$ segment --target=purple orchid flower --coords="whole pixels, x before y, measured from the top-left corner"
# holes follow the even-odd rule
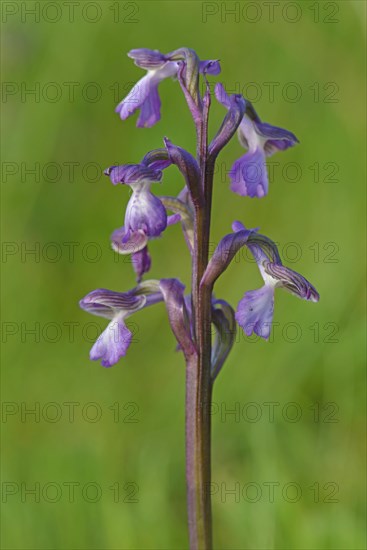
[[[132,332],[126,327],[125,320],[128,316],[143,308],[146,302],[146,295],[136,296],[130,292],[122,293],[104,289],[97,289],[86,295],[80,302],[80,307],[86,311],[95,315],[110,319],[110,323],[97,340],[90,351],[90,359],[95,360],[101,360],[102,366],[109,367],[117,363],[120,358],[125,355],[132,341]]]
[[[132,254],[132,262],[137,278],[137,282],[141,281],[143,275],[151,269],[151,258],[147,246],[148,240],[160,236],[167,226],[176,223],[181,219],[179,215],[168,216],[165,208],[160,199],[152,194],[150,190],[152,183],[162,181],[162,171],[140,164],[130,164],[120,166],[113,166],[105,170],[105,174],[109,176],[114,185],[120,183],[130,185],[133,192],[126,209],[124,226],[115,230],[111,236],[112,248],[120,254]]]
[[[319,302],[319,295],[315,288],[303,276],[292,270],[282,265],[281,261],[271,261],[260,244],[251,244],[251,240],[245,244],[252,253],[256,261],[264,281],[264,286],[259,289],[246,292],[243,298],[239,302],[236,314],[236,320],[248,337],[253,333],[267,340],[270,335],[273,317],[274,307],[274,295],[276,287],[282,288],[302,299],[315,302]],[[233,229],[236,232],[246,230],[241,222],[234,222]]]
[[[145,235],[146,239],[153,237],[159,237],[167,226],[167,214],[165,209],[159,198],[151,193],[151,187],[152,183],[161,181],[162,177],[162,172],[140,164],[128,164],[120,166],[112,166],[105,171],[105,174],[109,176],[114,185],[120,183],[129,185],[132,190],[132,195],[126,208],[124,229],[125,233],[121,243],[125,244],[130,241],[131,237],[137,233]],[[139,248],[135,250],[136,252],[144,247],[146,243],[142,244],[139,239]],[[130,249],[127,253],[132,253]]]
[[[188,324],[184,295],[184,285],[176,279],[147,280],[128,292],[117,292],[106,289],[97,289],[87,294],[79,303],[80,307],[89,313],[109,319],[110,323],[96,341],[90,352],[90,359],[95,360],[101,360],[102,366],[110,367],[117,363],[121,357],[125,356],[132,341],[132,334],[125,324],[125,320],[131,315],[144,308],[155,304],[164,300],[167,309],[172,327],[184,353],[188,354],[195,351]]]
[[[114,185],[120,183],[129,185],[132,190],[132,195],[128,203],[125,214],[125,222],[124,226],[114,231],[111,238],[114,250],[122,254],[128,254],[137,253],[146,248],[149,238],[159,237],[167,226],[167,215],[166,210],[159,198],[153,195],[150,190],[152,183],[161,181],[162,175],[162,171],[152,169],[143,165],[135,164],[130,164],[119,166],[113,166],[105,170],[105,174],[109,176]],[[148,266],[149,262],[146,253],[144,258],[142,255],[139,264]]]
[[[246,109],[245,114],[239,126],[238,135],[241,145],[249,150],[247,153],[234,162],[229,174],[231,181],[231,190],[236,193],[242,196],[257,197],[261,198],[268,193],[268,177],[265,160],[267,156],[270,156],[276,152],[285,150],[290,147],[294,146],[298,141],[295,135],[287,130],[270,125],[261,121],[255,110],[250,102],[246,100]],[[216,83],[215,93],[217,100],[230,110],[231,102],[222,84]]]
[[[137,127],[150,127],[157,123],[160,119],[160,110],[161,104],[158,92],[158,86],[160,82],[170,77],[176,77],[179,69],[181,65],[181,61],[171,61],[169,57],[173,57],[175,52],[165,55],[157,50],[144,49],[132,49],[127,55],[134,60],[136,65],[147,70],[147,74],[143,78],[138,81],[129,93],[118,105],[115,110],[123,121],[133,114],[136,110],[140,109],[140,113],[137,121]],[[199,62],[199,71],[204,74],[218,75],[220,71],[220,66],[218,61],[214,60],[208,60]]]

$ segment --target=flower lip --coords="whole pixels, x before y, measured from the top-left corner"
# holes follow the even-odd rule
[[[244,331],[247,336],[251,336],[253,332],[259,336],[267,340],[269,337],[273,318],[274,308],[274,288],[270,285],[264,285],[262,288],[251,291],[247,291],[239,303],[235,317],[238,324]]]
[[[147,166],[140,164],[124,164],[126,165],[115,166],[111,166],[104,171],[104,174],[110,177],[111,181],[114,185],[121,183],[129,185],[146,181],[149,182],[160,182],[162,178],[162,170],[153,169]]]
[[[132,340],[132,334],[125,324],[122,317],[118,317],[112,320],[97,340],[90,351],[90,359],[96,361],[101,359],[101,365],[105,367],[110,367],[117,363],[121,357],[125,356]]]

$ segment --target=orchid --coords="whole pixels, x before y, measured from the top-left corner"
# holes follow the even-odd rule
[[[237,160],[233,165],[230,172],[231,184],[231,190],[240,195],[260,198],[264,196],[268,193],[268,178],[265,159],[278,151],[283,151],[299,142],[295,135],[287,130],[262,122],[251,103],[246,99],[246,109],[245,114],[238,128],[238,138],[242,146],[248,149],[248,152]],[[215,89],[216,99],[228,109],[230,108],[230,100],[223,86],[219,82]]]
[[[254,333],[268,340],[273,320],[275,289],[281,288],[307,301],[318,302],[319,295],[315,288],[301,275],[283,265],[277,246],[270,238],[260,233],[258,228],[248,229],[239,221],[233,222],[232,231],[223,237],[210,258],[209,247],[213,187],[216,159],[237,132],[241,144],[249,150],[235,162],[230,172],[231,189],[239,195],[260,198],[268,194],[268,180],[265,161],[267,156],[291,147],[299,141],[291,132],[262,122],[250,102],[239,94],[228,95],[220,82],[215,87],[216,99],[227,108],[227,113],[213,138],[209,140],[208,119],[213,100],[208,78],[221,73],[218,60],[201,61],[193,49],[180,48],[167,54],[148,49],[131,50],[128,55],[147,72],[116,109],[123,120],[140,109],[137,126],[152,127],[160,118],[159,83],[168,78],[177,78],[193,119],[197,137],[195,155],[164,137],[162,146],[148,152],[140,162],[110,166],[105,172],[113,185],[129,186],[131,192],[122,227],[117,221],[111,237],[112,247],[119,254],[130,255],[138,284],[130,290],[118,291],[98,289],[88,293],[80,302],[80,307],[89,313],[107,318],[109,323],[90,350],[90,358],[108,368],[124,360],[133,339],[126,321],[128,317],[159,302],[164,302],[170,327],[177,342],[176,349],[183,354],[186,366],[186,468],[189,539],[191,550],[210,550],[212,546],[211,505],[208,487],[210,483],[210,422],[212,389],[234,345],[237,324],[248,336]],[[172,224],[180,224],[191,259],[191,289],[185,293],[185,287],[178,278],[144,279],[151,267],[152,259],[148,248],[152,240],[160,239]],[[247,247],[254,257],[265,284],[257,290],[246,290],[239,302],[236,312],[226,300],[213,294],[215,282],[224,274],[241,247]],[[177,197],[170,194],[165,169],[174,165],[182,179],[183,187]],[[160,196],[154,193],[158,183],[166,190]],[[215,335],[212,343],[212,328]]]
[[[137,127],[150,127],[157,123],[160,119],[160,111],[161,103],[158,91],[158,84],[169,77],[176,77],[181,66],[180,62],[176,55],[178,51],[172,52],[165,55],[157,50],[141,49],[133,49],[128,54],[130,58],[134,59],[136,66],[147,70],[147,74],[136,84],[125,98],[116,106],[116,111],[122,120],[124,120],[133,114],[136,110],[140,109],[140,114],[137,121]],[[217,60],[199,62],[199,72],[215,75],[219,74],[220,70],[220,66]],[[181,67],[185,70],[185,64]]]
[[[151,189],[152,182],[159,182],[163,176],[161,171],[148,168],[143,165],[124,165],[120,166],[113,166],[105,170],[105,174],[109,176],[114,185],[119,183],[131,186],[132,190],[132,195],[128,203],[125,214],[125,225],[114,231],[111,237],[113,250],[121,254],[132,254],[132,262],[139,283],[143,275],[149,271],[151,266],[151,258],[147,246],[148,240],[155,237],[159,237],[166,227],[179,220],[179,215],[167,217],[166,210],[159,198],[152,194]]]
[[[270,335],[274,309],[274,296],[275,288],[280,287],[302,299],[316,302],[320,299],[316,290],[303,276],[288,268],[283,265],[276,251],[277,262],[268,257],[267,250],[258,243],[251,244],[251,237],[246,244],[254,256],[264,281],[264,286],[259,289],[246,292],[239,303],[235,317],[238,324],[244,331],[247,336],[251,336],[253,332],[264,339],[268,339]],[[238,231],[245,230],[245,227],[239,222],[234,222],[233,227],[234,231]],[[276,245],[272,243],[273,248],[276,249]]]

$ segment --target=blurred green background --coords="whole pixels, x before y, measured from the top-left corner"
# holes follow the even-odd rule
[[[187,549],[184,461],[184,365],[170,333],[164,308],[160,303],[130,319],[136,338],[126,358],[109,370],[87,359],[97,329],[106,323],[78,309],[78,300],[93,288],[104,287],[123,291],[135,285],[131,265],[109,249],[109,234],[122,223],[129,190],[112,186],[99,170],[112,164],[139,161],[148,150],[161,146],[163,135],[194,152],[194,128],[177,82],[167,81],[161,85],[162,121],[151,129],[135,129],[136,116],[122,123],[113,108],[143,74],[125,55],[131,48],[148,47],[167,52],[184,45],[195,49],[202,59],[221,58],[221,79],[229,91],[245,91],[264,120],[294,131],[302,144],[271,159],[273,173],[269,195],[262,200],[241,198],[230,192],[225,172],[243,151],[236,139],[221,153],[214,192],[212,242],[229,231],[233,219],[241,219],[248,227],[261,226],[261,231],[278,242],[285,263],[311,280],[322,295],[319,304],[306,303],[278,290],[276,298],[274,339],[268,343],[240,335],[213,392],[213,501],[215,549],[364,549],[364,374],[363,363],[365,124],[364,2],[253,2],[78,2],[3,2],[2,240],[3,244],[3,378],[2,547],[8,549]],[[189,259],[179,227],[174,227],[150,246],[153,257],[152,277],[177,277],[189,285]],[[262,284],[256,267],[241,256],[217,284],[216,295],[236,305],[245,291]],[[157,193],[176,194],[183,186],[177,173],[170,167]],[[214,134],[224,115],[223,107],[213,104],[210,131]]]

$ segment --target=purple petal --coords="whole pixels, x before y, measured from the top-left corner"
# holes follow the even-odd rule
[[[123,293],[101,288],[93,291],[86,295],[79,303],[80,307],[84,310],[95,315],[111,319],[115,316],[117,312],[123,312],[127,315],[142,308],[144,306],[146,299],[144,295],[136,296],[129,292]]]
[[[126,165],[115,166],[111,166],[104,171],[104,174],[110,177],[112,183],[115,185],[119,183],[124,183],[130,185],[143,182],[160,182],[162,178],[162,173],[160,170],[141,164],[124,164]]]
[[[212,321],[216,328],[216,335],[212,349],[211,368],[211,373],[213,381],[217,377],[231,350],[235,341],[236,331],[235,313],[230,305],[225,300],[215,300],[212,305]]]
[[[229,99],[229,104],[228,111],[224,119],[220,128],[215,136],[209,146],[209,153],[211,158],[214,159],[233,136],[241,123],[245,110],[245,99],[240,95],[231,95]]]
[[[170,323],[173,332],[180,347],[183,351],[187,360],[196,353],[196,349],[191,337],[190,321],[186,307],[184,296],[184,286],[178,279],[161,279],[160,284],[160,288],[165,302]]]
[[[258,227],[252,230],[245,244],[251,251],[255,259],[258,264],[264,261],[270,261],[275,263],[282,264],[278,249],[276,245],[272,240],[258,232],[260,228]],[[233,232],[243,231],[243,230],[247,231],[245,225],[238,221],[234,221],[232,225]]]
[[[140,107],[143,111],[138,120],[138,126],[151,126],[160,119],[160,102],[158,94],[158,84],[165,79],[176,75],[178,68],[177,63],[171,62],[167,62],[159,68],[148,72],[144,77],[139,80],[128,94],[117,106],[115,110],[119,114],[121,119],[124,120],[133,114]]]
[[[144,48],[134,49],[129,51],[128,56],[134,60],[136,65],[145,69],[150,70],[159,68],[166,63],[166,57],[162,53],[157,50],[153,50]]]
[[[234,221],[232,224],[232,229],[235,233],[236,232],[243,230],[246,230],[246,228],[242,222],[238,221]]]
[[[242,196],[257,197],[261,198],[268,193],[268,177],[265,162],[265,156],[263,150],[258,147],[255,151],[247,153],[241,157],[234,163],[230,172],[231,184],[231,190],[236,193]]]
[[[203,60],[205,61],[200,61],[199,66],[199,72],[203,74],[209,74],[215,76],[221,73],[221,69],[219,61],[220,60]]]
[[[132,261],[134,270],[137,276],[137,282],[140,283],[142,278],[145,273],[149,272],[151,265],[151,257],[148,251],[148,247],[144,247],[141,251],[137,252],[132,255]]]
[[[175,214],[168,216],[167,221],[167,226],[175,225],[181,221],[181,215],[177,213],[178,214]]]
[[[241,144],[244,148],[249,149],[249,152],[253,152],[259,148],[263,149],[263,144],[261,138],[256,129],[255,122],[245,115],[242,119],[238,132],[238,137]],[[247,113],[247,106],[246,111]]]
[[[247,242],[255,230],[241,229],[235,233],[231,233],[222,238],[208,264],[200,283],[212,287],[220,275],[226,270],[237,253]]]
[[[131,231],[126,232],[124,227],[117,229],[111,234],[112,247],[117,253],[124,254],[131,254],[136,253],[143,249],[147,245],[148,241],[148,236],[143,230]]]
[[[157,88],[158,83],[154,77],[154,74],[150,74],[148,73],[137,82],[133,87],[125,98],[119,103],[115,109],[115,112],[119,114],[121,119],[124,120],[133,114],[136,110],[140,108],[149,96],[153,90]]]
[[[188,188],[189,189],[191,198],[194,203],[199,204],[201,200],[201,195],[202,193],[200,185],[200,170],[196,160],[189,152],[182,148],[173,144],[168,138],[164,138],[164,140],[170,159],[178,168],[184,177]]]
[[[300,142],[295,135],[291,132],[285,129],[278,127],[272,125],[267,123],[261,122],[256,122],[255,126],[259,134],[264,137],[275,140],[285,140],[290,141],[292,146],[293,145]]]
[[[268,138],[264,146],[264,149],[267,156],[270,156],[276,152],[285,150],[290,147],[291,147],[300,142],[295,135],[291,132],[287,130],[265,123],[259,122],[261,123],[255,123],[256,130],[260,136],[264,138]]]
[[[139,127],[151,127],[155,124],[160,120],[160,111],[161,103],[159,95],[157,86],[152,86],[150,93],[142,104],[140,114],[138,118],[136,126]]]
[[[251,336],[253,332],[264,339],[268,339],[270,334],[274,308],[274,287],[270,285],[264,285],[262,288],[244,293],[244,297],[240,300],[235,317],[238,324],[244,331],[247,336]]]
[[[121,357],[125,356],[132,339],[132,333],[127,328],[122,319],[117,319],[111,321],[103,333],[99,337],[93,346],[90,352],[90,360],[100,360],[103,367],[110,367],[118,362]]]
[[[154,161],[148,166],[152,169],[155,170],[159,170],[161,171],[165,169],[171,165],[173,163],[169,160],[156,160],[158,161]]]
[[[265,142],[264,148],[266,156],[271,156],[275,153],[279,151],[283,151],[294,145],[294,144],[287,140],[269,140]]]
[[[228,110],[231,106],[231,104],[229,96],[225,90],[224,86],[220,83],[217,83],[215,87],[215,94],[217,101],[224,105]]]
[[[125,228],[133,232],[142,231],[149,237],[158,237],[167,228],[167,213],[161,201],[149,191],[145,185],[140,188],[133,188],[133,193],[126,208],[125,219]]]
[[[268,262],[264,264],[264,274],[271,277],[276,282],[276,286],[280,286],[286,290],[302,299],[309,300],[315,302],[319,302],[319,295],[317,291],[310,282],[301,275],[291,269],[277,263]]]

